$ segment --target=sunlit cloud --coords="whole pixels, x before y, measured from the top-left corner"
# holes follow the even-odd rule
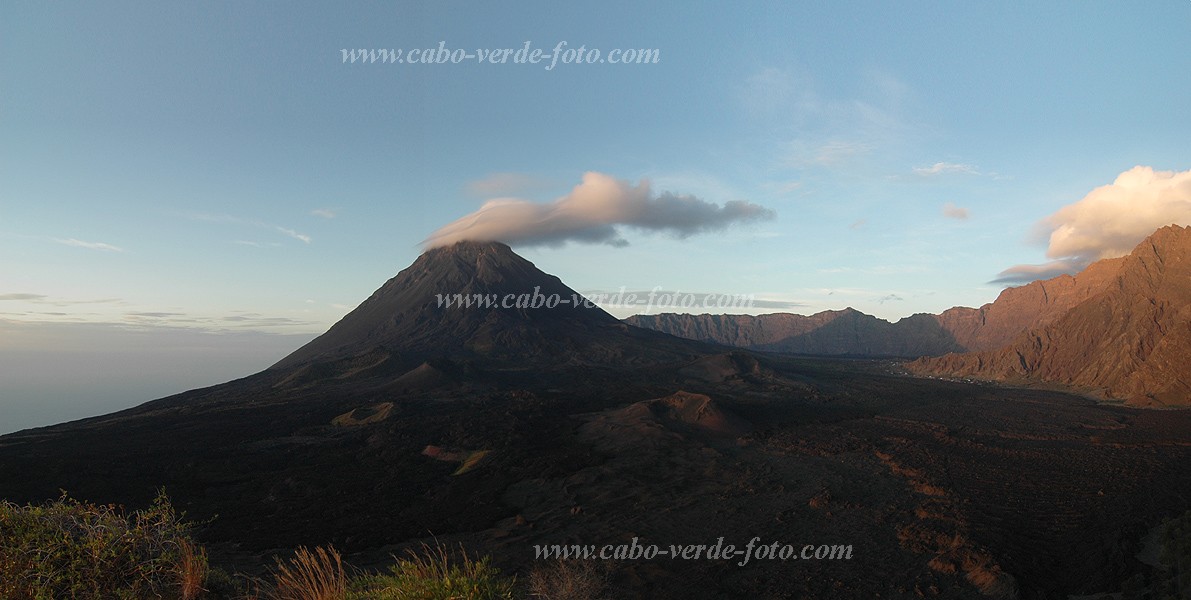
[[[53,241],[60,244],[68,246],[110,252],[125,252],[123,248],[111,244],[100,242],[93,242],[80,240],[73,238],[62,239],[54,237]]]
[[[1052,261],[1042,265],[1017,265],[1002,272],[994,282],[1023,282],[1055,274],[1077,272],[1095,260],[1122,256],[1129,253],[1136,245],[1158,228],[1172,224],[1191,225],[1191,171],[1156,171],[1150,166],[1137,166],[1122,173],[1110,184],[1096,188],[1078,201],[1063,207],[1039,223],[1039,230],[1048,243],[1046,254]]]
[[[629,244],[621,234],[620,227],[666,233],[681,238],[711,231],[722,230],[735,223],[772,219],[776,214],[770,209],[743,200],[733,200],[720,205],[691,196],[664,192],[655,195],[646,179],[635,185],[598,172],[584,173],[582,182],[565,195],[549,203],[536,203],[516,198],[498,198],[487,201],[480,209],[433,232],[423,243],[428,249],[461,241],[497,241],[520,246],[558,246],[568,242],[595,243],[622,246]]]

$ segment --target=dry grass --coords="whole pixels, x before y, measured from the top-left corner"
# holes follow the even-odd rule
[[[287,564],[279,560],[272,588],[266,596],[272,600],[343,600],[347,593],[347,578],[340,553],[332,547],[319,547],[312,551],[300,546]]]
[[[608,589],[608,575],[604,566],[593,561],[569,560],[560,560],[535,568],[530,575],[530,597],[543,600],[600,600],[607,597]]]
[[[420,554],[411,550],[409,558],[396,561],[387,574],[362,576],[353,580],[350,598],[364,600],[511,600],[514,596],[514,579],[501,576],[499,570],[491,566],[488,557],[472,560],[461,547],[458,558],[452,559],[445,546],[440,544],[433,547],[423,544]]]
[[[206,591],[205,584],[210,572],[206,550],[187,539],[181,539],[177,541],[178,553],[175,565],[176,575],[179,583],[181,600],[195,600]]]

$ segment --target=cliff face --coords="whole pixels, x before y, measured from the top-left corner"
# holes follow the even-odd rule
[[[1152,234],[1125,257],[1095,263],[1077,278],[1063,302],[1076,302],[1065,310],[1046,310],[1003,348],[917,360],[910,367],[917,373],[1003,380],[1023,379],[1057,382],[1097,391],[1140,405],[1185,405],[1191,403],[1191,298],[1191,228],[1167,226]],[[1039,284],[1053,284],[1059,278]]]
[[[954,337],[959,346],[969,351],[990,350],[1006,346],[1024,331],[1046,325],[1061,317],[1077,305],[1102,291],[1114,280],[1125,258],[1097,261],[1075,276],[1067,275],[1004,290],[995,301],[976,309],[961,307],[952,308],[937,316],[940,326]]]
[[[827,311],[808,316],[788,314],[750,315],[640,315],[628,318],[628,323],[684,337],[759,350],[809,354],[926,357],[910,364],[913,371],[923,374],[1005,380],[1039,380],[1068,384],[1145,405],[1191,405],[1191,325],[1191,229],[1173,225],[1158,230],[1124,257],[1097,261],[1075,276],[1066,275],[1004,290],[996,300],[979,308],[956,307],[937,315],[916,315],[892,323],[853,310]]]

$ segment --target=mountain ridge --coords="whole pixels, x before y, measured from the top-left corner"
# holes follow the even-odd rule
[[[1146,407],[1191,404],[1191,385],[1184,374],[1191,371],[1191,260],[1191,229],[1173,225],[1161,228],[1137,245],[1128,256],[1114,259],[1115,272],[1092,294],[1052,321],[1036,323],[1016,336],[1010,344],[999,349],[921,359],[910,364],[912,373],[998,380],[1039,380],[1073,386]]]

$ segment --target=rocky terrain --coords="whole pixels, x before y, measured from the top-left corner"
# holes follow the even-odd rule
[[[625,322],[684,337],[757,350],[826,355],[922,357],[909,365],[912,372],[929,375],[1022,382],[1049,382],[1072,386],[1084,392],[1146,406],[1191,406],[1191,380],[1184,374],[1191,371],[1191,269],[1186,258],[1191,252],[1191,230],[1173,225],[1157,230],[1128,256],[1096,261],[1075,276],[1065,275],[1004,290],[995,301],[976,309],[957,306],[938,315],[919,314],[892,323],[851,310],[822,312],[808,317],[788,314],[752,315],[700,315],[670,314],[633,316]]]
[[[955,352],[997,349],[1006,346],[1025,330],[1050,324],[1080,303],[1103,290],[1113,281],[1124,259],[1099,260],[1075,276],[1067,275],[1005,289],[995,301],[978,308],[954,307],[938,315],[916,314],[893,323],[849,308],[838,311],[825,311],[808,316],[786,313],[755,315],[674,314],[634,315],[624,320],[628,323],[682,337],[756,350],[821,355],[911,357],[934,356]]]
[[[727,349],[622,324],[598,309],[447,309],[433,296],[465,289],[487,294],[570,289],[499,244],[465,244],[428,252],[328,332],[266,371],[240,380],[164,398],[120,413],[0,436],[0,497],[16,502],[43,501],[66,491],[83,500],[145,507],[161,488],[201,527],[196,533],[217,565],[256,574],[296,546],[336,545],[354,568],[375,569],[422,542],[439,542],[490,556],[502,570],[523,577],[537,565],[534,544],[668,544],[762,543],[851,545],[849,560],[620,560],[604,562],[616,598],[988,598],[1053,598],[1119,590],[1123,580],[1151,572],[1135,556],[1148,529],[1191,508],[1191,411],[1135,411],[1052,390],[1013,388],[907,376],[895,361],[810,358]],[[1143,261],[1154,270],[1182,259],[1163,251]],[[1144,314],[1168,323],[1160,310]]]
[[[1186,406],[1191,400],[1191,308],[1191,229],[1168,225],[1145,239],[1127,257],[1094,263],[1086,272],[1093,284],[1068,295],[1081,300],[1060,313],[1055,311],[1030,323],[1003,348],[915,361],[909,367],[917,373],[1005,380],[1037,380],[1066,384],[1138,405]]]

